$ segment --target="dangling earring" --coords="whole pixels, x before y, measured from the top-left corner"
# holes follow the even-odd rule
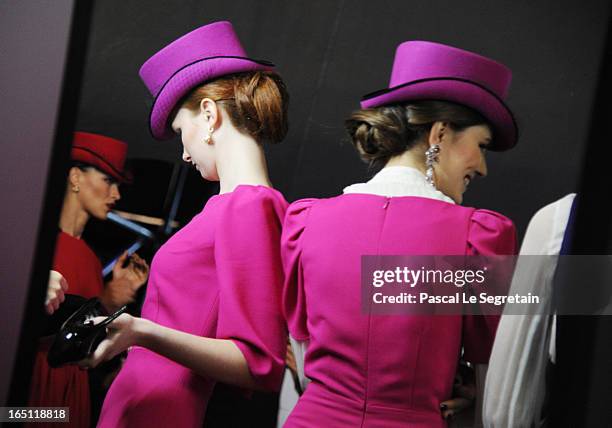
[[[204,139],[204,143],[207,144],[211,144],[212,138],[212,133],[214,132],[214,128],[211,126],[208,130],[208,132]]]
[[[426,158],[426,164],[427,168],[426,173],[426,180],[431,186],[435,188],[434,178],[434,174],[433,165],[438,162],[438,155],[440,152],[440,147],[438,144],[434,144],[425,152]]]
[[[80,189],[78,185],[74,185],[71,190],[75,193],[77,193],[81,190]]]

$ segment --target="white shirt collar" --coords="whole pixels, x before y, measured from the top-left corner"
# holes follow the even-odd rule
[[[384,168],[366,183],[359,183],[348,186],[343,190],[343,194],[354,193],[359,193],[372,194],[389,197],[400,196],[414,196],[435,199],[451,203],[455,203],[452,199],[430,185],[426,180],[425,175],[415,168],[404,166],[391,166]]]

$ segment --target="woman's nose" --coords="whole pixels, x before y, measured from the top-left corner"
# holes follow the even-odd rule
[[[113,184],[111,188],[111,194],[114,199],[117,200],[121,199],[121,196],[118,185],[117,184]]]
[[[191,158],[189,154],[184,150],[183,149],[182,159],[186,162],[190,162],[191,160]]]
[[[480,176],[484,177],[486,176],[488,172],[486,160],[485,156],[484,155],[481,155],[481,161],[479,166],[477,170],[477,172]]]

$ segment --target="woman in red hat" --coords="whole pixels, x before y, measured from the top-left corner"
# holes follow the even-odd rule
[[[52,313],[61,299],[52,296],[68,288],[68,293],[86,298],[98,297],[106,309],[111,312],[132,301],[138,288],[146,282],[149,267],[146,262],[134,254],[125,267],[127,254],[123,254],[115,265],[112,280],[105,285],[103,281],[101,263],[89,246],[80,238],[90,217],[104,220],[120,196],[118,185],[126,180],[123,170],[128,146],[124,142],[105,136],[83,132],[75,132],[71,152],[72,167],[69,169],[59,225],[59,229],[50,281],[47,312]],[[90,427],[90,392],[87,372],[73,366],[50,368],[47,362],[47,354],[50,344],[49,338],[42,338],[36,356],[29,402],[29,406],[68,406],[70,410],[70,421],[56,426]],[[56,285],[63,283],[64,287]]]
[[[365,161],[382,169],[369,181],[348,186],[342,195],[333,198],[297,200],[288,209],[283,228],[281,251],[285,270],[284,309],[292,339],[306,345],[304,373],[311,380],[284,426],[293,428],[328,427],[445,427],[447,418],[457,411],[458,400],[450,401],[460,356],[472,364],[486,364],[494,337],[497,319],[456,314],[441,316],[423,316],[408,312],[411,306],[379,305],[362,288],[362,257],[392,255],[419,256],[482,256],[516,253],[515,230],[511,220],[495,212],[460,206],[465,191],[474,178],[487,175],[486,150],[506,150],[516,144],[517,134],[513,116],[503,101],[510,83],[510,72],[505,66],[480,55],[436,43],[411,41],[401,44],[397,49],[389,88],[367,95],[345,125],[356,149]]]
[[[149,124],[154,138],[167,139],[179,134],[183,148],[182,160],[193,165],[205,180],[219,181],[220,193],[207,201],[202,211],[163,245],[154,257],[141,319],[123,315],[109,325],[109,336],[94,353],[88,364],[93,365],[130,347],[125,365],[113,383],[104,403],[98,426],[111,428],[162,426],[195,427],[202,425],[208,400],[217,381],[254,389],[276,390],[280,387],[286,347],[285,325],[280,309],[282,274],[279,245],[282,221],[287,204],[283,196],[273,189],[268,175],[263,143],[279,143],[286,136],[288,96],[283,82],[270,62],[248,58],[229,22],[218,22],[198,28],[168,45],[144,63],[139,74],[154,97]]]

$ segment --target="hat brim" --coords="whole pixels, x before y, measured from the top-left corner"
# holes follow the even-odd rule
[[[164,84],[155,98],[150,112],[149,123],[150,131],[153,137],[159,140],[171,139],[174,134],[168,122],[170,116],[179,101],[192,89],[209,80],[229,74],[252,71],[270,71],[274,69],[274,64],[264,60],[256,60],[244,57],[220,56],[201,59],[185,66],[175,72]]]
[[[86,147],[77,146],[73,146],[71,151],[78,151],[78,156],[72,156],[72,159],[78,162],[89,165],[112,177],[120,183],[129,184],[133,183],[133,177],[130,171],[124,170],[125,171],[120,171],[105,159],[98,154]]]
[[[488,149],[492,151],[507,151],[516,145],[518,138],[518,128],[515,118],[508,106],[494,93],[487,88],[475,82],[464,79],[442,77],[444,78],[431,78],[414,81],[365,95],[361,101],[361,108],[373,108],[386,105],[421,100],[439,100],[448,101],[467,106],[480,113],[493,127],[494,136],[493,141]]]

